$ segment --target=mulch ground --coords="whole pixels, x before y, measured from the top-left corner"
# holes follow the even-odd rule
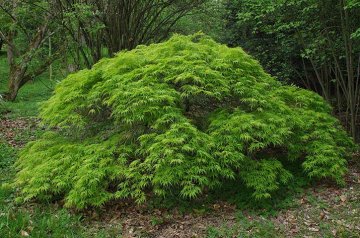
[[[35,137],[32,132],[36,129],[38,124],[40,123],[39,119],[33,118],[24,118],[12,119],[0,118],[0,138],[4,140],[10,145],[14,147],[20,147],[24,146],[27,142],[32,140],[36,138]],[[25,137],[26,138],[21,138],[21,137]]]

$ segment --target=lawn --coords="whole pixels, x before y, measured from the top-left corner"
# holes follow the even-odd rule
[[[34,201],[24,204],[15,203],[16,189],[10,186],[16,170],[13,165],[21,148],[29,141],[33,140],[43,132],[36,116],[38,112],[39,105],[50,96],[56,81],[48,81],[46,73],[24,86],[15,102],[2,102],[0,106],[0,217],[0,237],[118,237],[277,237],[360,237],[360,181],[358,166],[352,165],[346,178],[347,184],[341,188],[327,182],[315,184],[308,186],[305,180],[294,181],[293,186],[283,191],[272,199],[264,203],[259,204],[250,197],[246,196],[242,187],[236,184],[229,184],[229,189],[225,189],[217,194],[209,194],[205,197],[194,201],[185,201],[176,197],[159,200],[154,199],[141,206],[134,205],[132,201],[115,201],[101,208],[90,208],[84,211],[78,211],[62,208],[63,201],[46,204]],[[0,55],[0,92],[6,89],[7,68],[5,55]]]

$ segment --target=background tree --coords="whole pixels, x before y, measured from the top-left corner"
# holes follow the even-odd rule
[[[51,63],[55,60],[59,53],[60,47],[53,48],[54,55],[49,56],[47,49],[48,47],[48,38],[60,32],[60,30],[54,20],[56,15],[52,10],[50,2],[40,0],[34,1],[30,4],[22,1],[12,0],[10,1],[4,1],[0,2],[0,11],[3,24],[0,27],[0,36],[7,45],[7,57],[10,70],[8,82],[8,90],[4,95],[4,99],[14,101],[20,88],[26,83],[46,71]]]
[[[0,28],[0,37],[6,44],[10,71],[8,92],[5,93],[5,100],[15,100],[19,89],[27,82],[47,70],[53,61],[58,58],[61,48],[67,48],[67,53],[62,55],[65,63],[74,71],[85,67],[89,68],[103,57],[110,57],[119,51],[125,49],[130,50],[138,45],[161,41],[168,37],[177,21],[204,4],[208,0],[189,0],[185,1],[175,0],[151,0],[147,1],[119,0],[83,0],[79,1],[71,0],[53,0],[49,1],[39,0],[29,2],[27,1],[12,0],[0,2],[1,15],[3,24]],[[68,63],[68,58],[73,59],[74,64]],[[50,48],[50,36],[53,42]]]
[[[67,0],[56,0],[57,11],[62,13],[62,18],[68,33],[75,42],[77,58],[82,57],[86,67],[89,67],[101,58],[105,56],[112,56],[119,51],[125,49],[130,50],[140,44],[147,44],[164,40],[168,37],[177,21],[191,12],[200,7],[209,0],[151,0],[145,1],[135,0],[85,0],[81,1]]]
[[[359,57],[360,49],[357,38],[352,37],[360,25],[360,11],[354,7],[350,9],[344,0],[312,0],[288,1],[278,0],[274,1],[262,0],[228,0],[226,4],[227,12],[227,27],[229,31],[227,42],[231,45],[241,45],[261,62],[270,73],[285,81],[311,89],[319,93],[336,108],[336,112],[340,117],[354,138],[358,137],[359,91]]]

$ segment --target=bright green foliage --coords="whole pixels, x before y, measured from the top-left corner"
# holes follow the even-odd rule
[[[114,198],[131,198],[143,203],[147,196],[165,196],[171,193],[177,193],[186,198],[193,198],[205,191],[220,186],[230,180],[237,180],[252,189],[256,199],[266,198],[294,176],[286,165],[297,160],[307,175],[315,179],[331,178],[342,184],[346,166],[345,154],[352,143],[335,118],[330,115],[331,107],[317,94],[291,86],[284,86],[263,71],[260,65],[240,48],[232,49],[217,43],[205,36],[198,34],[191,36],[175,36],[165,43],[141,46],[131,51],[120,52],[115,58],[102,60],[90,70],[84,70],[70,76],[59,84],[53,97],[44,104],[41,114],[44,123],[52,128],[39,139],[27,145],[17,162],[18,172],[15,185],[21,188],[20,200],[60,198],[65,198],[66,205],[81,208],[91,205],[100,205]]]

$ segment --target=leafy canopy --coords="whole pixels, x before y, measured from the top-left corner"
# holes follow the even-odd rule
[[[148,196],[165,196],[171,193],[177,193],[186,198],[193,198],[210,189],[214,189],[230,180],[236,180],[251,188],[256,199],[267,198],[281,186],[289,182],[293,175],[288,165],[295,161],[310,178],[331,178],[341,184],[346,170],[345,154],[351,142],[335,118],[330,115],[331,108],[318,94],[292,86],[284,86],[266,73],[258,63],[240,48],[228,48],[201,34],[189,36],[176,35],[164,43],[138,47],[134,50],[121,52],[111,59],[103,59],[90,70],[84,70],[69,76],[59,84],[53,96],[42,106],[41,117],[49,129],[41,138],[28,144],[17,161],[18,173],[14,184],[22,189],[19,200],[65,198],[66,206],[81,208],[91,205],[99,206],[111,199],[122,198],[131,198],[143,203]]]

